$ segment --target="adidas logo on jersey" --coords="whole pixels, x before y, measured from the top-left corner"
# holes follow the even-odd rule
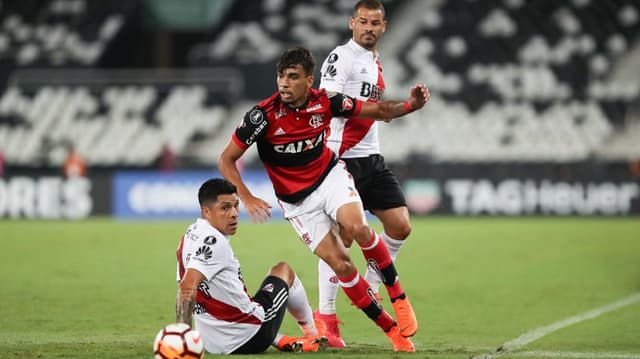
[[[275,131],[274,135],[277,136],[286,134],[286,132],[280,127]]]
[[[360,74],[367,74],[368,73],[365,68],[362,68],[362,71],[361,69]]]

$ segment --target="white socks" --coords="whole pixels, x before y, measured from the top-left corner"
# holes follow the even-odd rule
[[[397,240],[390,237],[384,232],[378,236],[383,240],[387,247],[391,258],[395,262],[397,256],[400,249],[404,243],[404,240]],[[368,266],[364,277],[369,284],[374,292],[378,294],[380,284],[382,283],[382,279],[379,273],[373,270]]]
[[[287,305],[287,309],[289,312],[296,320],[303,329],[307,328],[310,331],[315,331],[316,334],[313,316],[313,312],[308,299],[306,292],[302,283],[296,274],[296,276],[292,285],[289,289],[289,296]]]
[[[318,263],[318,277],[319,285],[318,289],[319,295],[319,305],[318,309],[320,314],[336,314],[336,300],[337,294],[340,288],[336,275],[327,263],[320,259]]]

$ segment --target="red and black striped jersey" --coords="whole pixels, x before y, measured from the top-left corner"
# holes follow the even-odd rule
[[[289,203],[295,203],[303,199],[319,186],[337,160],[336,156],[326,145],[326,139],[329,134],[331,117],[350,117],[359,114],[362,102],[344,94],[328,93],[324,90],[309,89],[307,102],[299,108],[292,108],[281,102],[278,91],[248,111],[232,136],[232,140],[241,148],[246,149],[255,142],[261,159],[273,185],[277,198]]]

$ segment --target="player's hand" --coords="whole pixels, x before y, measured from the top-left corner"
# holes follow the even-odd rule
[[[271,209],[271,205],[265,201],[257,197],[251,196],[242,199],[246,210],[253,223],[263,223],[267,221],[272,215]]]
[[[408,99],[409,105],[412,110],[417,110],[423,107],[430,98],[430,93],[428,89],[425,84],[416,84],[411,88],[410,93],[410,98]]]

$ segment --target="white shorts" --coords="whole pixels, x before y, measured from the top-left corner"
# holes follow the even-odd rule
[[[358,202],[362,208],[361,200],[356,188],[352,177],[346,168],[344,162],[338,161],[318,188],[300,202],[293,204],[279,201],[284,213],[284,217],[290,222],[298,234],[302,242],[313,252],[332,227],[337,224],[337,210],[347,203]]]

